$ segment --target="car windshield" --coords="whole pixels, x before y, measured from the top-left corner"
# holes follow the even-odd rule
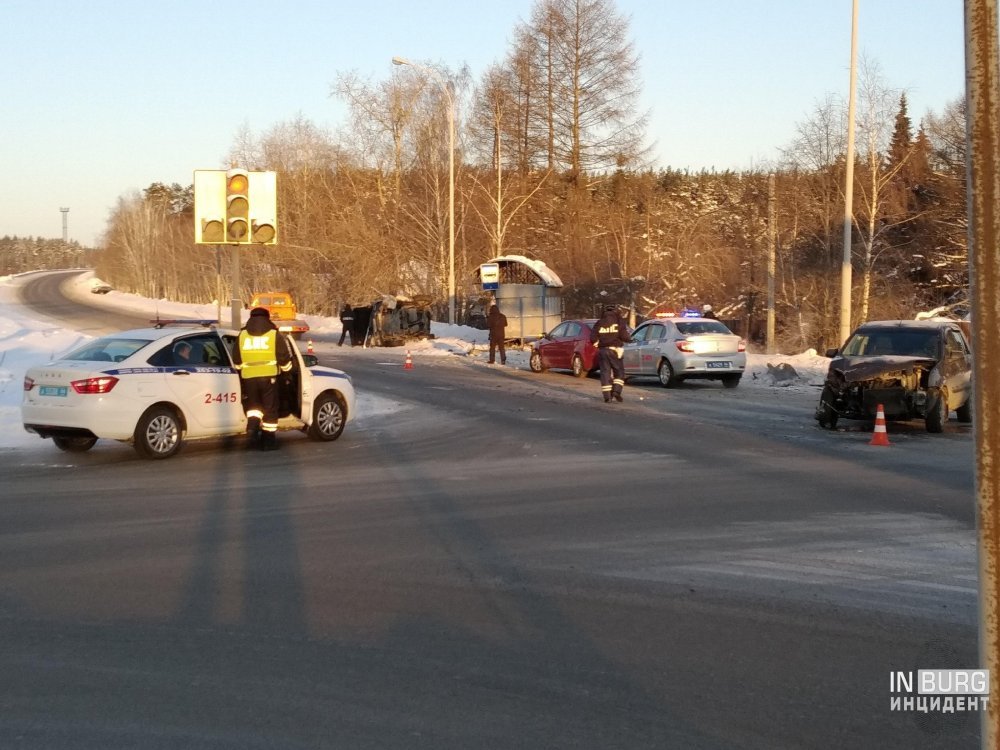
[[[679,332],[684,335],[715,334],[731,334],[731,331],[723,324],[717,321],[698,321],[686,322],[678,319],[675,324]]]
[[[83,361],[112,361],[119,362],[127,358],[151,342],[147,339],[142,339],[107,337],[88,342],[65,355],[60,359]]]
[[[849,339],[842,352],[844,356],[902,356],[938,358],[938,331],[930,330],[884,329],[857,332]]]

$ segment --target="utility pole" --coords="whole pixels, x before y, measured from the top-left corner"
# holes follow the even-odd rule
[[[772,172],[768,177],[768,250],[767,273],[767,295],[766,354],[775,354],[775,285],[777,232],[776,223],[775,176]]]
[[[845,178],[845,201],[843,225],[843,254],[841,274],[840,334],[838,347],[846,341],[851,332],[852,251],[853,209],[853,189],[855,150],[855,111],[857,64],[857,30],[858,0],[853,0],[852,19],[849,102],[848,113],[848,130]]]
[[[1000,444],[1000,379],[996,369],[1000,364],[995,334],[1000,286],[1000,256],[996,253],[1000,236],[1000,63],[998,59],[998,0],[965,0],[965,49],[966,57],[968,246],[971,284],[974,369],[974,435],[975,439],[979,586],[979,665],[989,670],[990,689],[988,706],[981,715],[981,748],[996,750],[1000,737],[1000,612],[1000,496],[1000,473],[996,464],[996,446]]]
[[[68,213],[70,209],[69,207],[62,207],[58,210],[60,210],[62,214],[62,241],[64,245],[68,243]]]

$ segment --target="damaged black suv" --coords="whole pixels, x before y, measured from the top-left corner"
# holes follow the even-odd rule
[[[934,319],[927,320],[873,321],[860,325],[840,350],[829,350],[826,355],[832,358],[815,417],[823,428],[834,429],[839,418],[873,420],[881,403],[887,421],[923,418],[928,432],[941,433],[952,409],[960,422],[971,422],[972,394],[972,356],[968,340],[958,321]]]

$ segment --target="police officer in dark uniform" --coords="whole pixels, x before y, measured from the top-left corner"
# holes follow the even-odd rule
[[[243,386],[244,407],[247,418],[251,447],[258,447],[262,450],[274,450],[278,448],[277,437],[279,410],[278,373],[291,371],[292,365],[292,355],[287,341],[270,319],[269,310],[259,307],[252,310],[248,321],[240,332],[234,357],[235,365],[240,374]]]
[[[702,306],[701,317],[708,319],[717,319],[717,316],[714,311],[711,304],[705,304]]]
[[[603,316],[594,325],[591,335],[591,342],[597,346],[602,392],[605,402],[609,402],[613,399],[619,402],[623,401],[622,393],[624,385],[623,346],[631,340],[627,327],[614,305],[605,305]]]
[[[354,331],[353,333],[354,317],[351,305],[345,303],[340,313],[340,321],[342,325],[342,334],[338,346],[342,346],[346,336],[350,335],[352,347],[354,344]]]

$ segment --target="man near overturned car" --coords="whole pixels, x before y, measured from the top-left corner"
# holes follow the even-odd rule
[[[253,309],[245,326],[241,329],[234,357],[235,365],[240,374],[243,386],[244,409],[248,420],[247,430],[250,437],[250,445],[265,450],[274,450],[278,448],[277,440],[279,397],[277,380],[279,371],[288,372],[292,366],[291,353],[287,342],[270,319],[269,310],[259,307]]]
[[[598,358],[600,373],[602,394],[605,402],[609,402],[613,399],[618,402],[623,402],[624,370],[622,358],[624,344],[631,340],[628,330],[615,305],[610,304],[605,306],[602,317],[594,324],[591,334],[591,343],[598,347]]]
[[[342,347],[346,337],[350,336],[351,342],[351,346],[355,345],[353,329],[354,321],[354,316],[352,308],[350,304],[345,303],[341,311],[339,316],[342,327],[342,333],[338,345]]]

